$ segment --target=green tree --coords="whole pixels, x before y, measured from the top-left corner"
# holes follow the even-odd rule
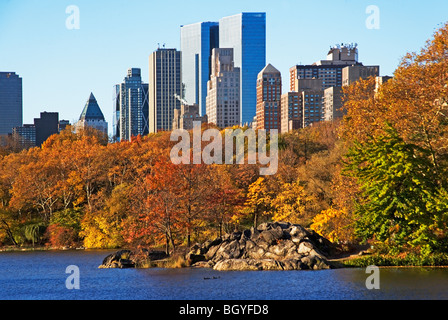
[[[376,138],[369,138],[365,143],[355,143],[348,153],[345,173],[356,178],[363,192],[355,207],[356,227],[355,231],[363,240],[372,239],[388,244],[393,248],[400,248],[404,246],[418,247],[433,250],[440,246],[440,239],[445,237],[442,230],[446,228],[446,201],[443,197],[446,192],[437,179],[437,171],[431,157],[431,151],[411,143],[407,143],[400,137],[395,129],[388,127],[385,133]]]

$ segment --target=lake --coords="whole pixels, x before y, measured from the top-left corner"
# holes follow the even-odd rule
[[[355,300],[380,299],[384,300],[433,299],[448,299],[448,268],[380,268],[380,289],[366,289],[366,279],[371,274],[366,274],[366,270],[361,268],[311,271],[233,271],[221,272],[208,269],[185,268],[181,269],[97,269],[104,257],[113,251],[100,251],[81,250],[71,251],[0,252],[0,300],[7,300],[314,300],[318,299],[333,300]],[[79,267],[79,289],[67,290],[66,279],[72,275],[66,272],[66,268],[71,265]]]

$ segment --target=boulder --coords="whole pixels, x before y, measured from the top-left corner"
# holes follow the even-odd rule
[[[224,235],[212,242],[208,241],[191,249],[189,254],[203,254],[199,262],[193,264],[194,267],[212,267],[216,270],[302,270],[307,269],[314,270],[332,268],[333,266],[327,261],[327,257],[334,248],[333,244],[313,231],[296,224],[282,222],[262,223],[256,228],[252,227],[243,231]]]

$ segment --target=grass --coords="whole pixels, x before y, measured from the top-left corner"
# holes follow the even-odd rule
[[[430,267],[441,266],[448,266],[448,254],[444,253],[436,253],[424,256],[413,253],[408,254],[403,256],[394,256],[378,254],[374,254],[367,256],[362,256],[358,258],[354,258],[345,260],[341,262],[344,267],[366,267],[370,265],[383,266],[426,266]]]

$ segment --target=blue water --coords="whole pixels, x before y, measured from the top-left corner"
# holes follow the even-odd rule
[[[56,251],[54,252],[0,252],[0,300],[7,300],[229,300],[291,300],[328,299],[333,300],[390,299],[448,299],[448,269],[414,268],[402,268],[380,269],[380,289],[367,289],[365,283],[368,275],[363,268],[313,271],[235,271],[221,272],[208,269],[97,269],[109,251]],[[67,289],[66,280],[70,275],[65,272],[68,265],[76,265],[79,269],[79,289]]]

